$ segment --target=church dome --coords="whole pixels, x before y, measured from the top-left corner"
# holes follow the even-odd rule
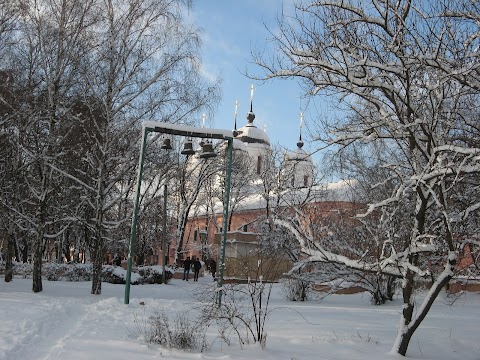
[[[309,154],[304,150],[302,148],[304,144],[301,137],[301,131],[299,139],[297,143],[297,149],[285,153],[284,159],[285,159],[284,167],[282,170],[283,177],[286,182],[286,185],[293,188],[299,188],[311,186],[313,182],[314,170],[313,162],[310,154]]]
[[[300,148],[295,149],[297,150],[290,151],[285,154],[285,160],[288,161],[301,161],[312,162],[311,156],[304,150]]]
[[[298,142],[297,143],[297,149],[286,153],[285,156],[285,161],[304,161],[312,163],[312,160],[310,155],[304,150],[302,148],[304,144],[301,138],[301,134],[300,133],[300,138]]]
[[[268,135],[263,130],[259,129],[252,123],[255,118],[255,114],[251,111],[247,113],[247,117],[248,123],[243,127],[237,130],[238,134],[236,138],[246,144],[263,144],[269,147],[270,141]]]
[[[246,144],[263,144],[269,146],[270,142],[268,135],[264,131],[259,129],[255,126],[250,123],[245,126],[239,129],[238,130],[238,134],[236,138]]]

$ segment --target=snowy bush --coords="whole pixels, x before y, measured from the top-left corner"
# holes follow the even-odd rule
[[[102,266],[102,281],[105,282],[115,284],[125,284],[126,282],[125,277],[126,279],[126,272],[127,271],[122,268],[117,267],[110,265],[106,265]],[[134,284],[137,284],[137,281],[133,281],[130,283]]]
[[[202,323],[209,324],[214,324],[218,327],[220,337],[226,344],[230,345],[237,338],[240,346],[253,343],[259,343],[263,349],[266,345],[267,334],[265,326],[270,315],[269,302],[273,284],[259,281],[251,281],[245,284],[234,283],[223,285],[222,289],[223,293],[221,307],[216,303],[218,294],[213,287],[211,292],[206,292],[203,288],[194,294],[194,295],[201,305],[202,317]]]
[[[137,268],[137,272],[141,277],[138,284],[162,284],[162,267],[158,266],[143,266]],[[173,275],[173,270],[169,269],[166,269],[166,284],[170,281]]]
[[[205,335],[207,326],[197,321],[193,321],[183,312],[176,314],[172,321],[165,312],[162,310],[150,317],[149,323],[151,327],[148,338],[149,342],[158,344],[164,347],[177,349],[202,351],[207,348]]]
[[[93,268],[91,264],[68,264],[46,263],[42,265],[42,276],[50,281],[91,281]],[[158,266],[152,266],[139,268],[137,272],[132,272],[131,283],[135,285],[140,284],[162,284],[162,268]],[[103,265],[102,270],[102,281],[107,283],[118,284],[125,284],[127,271],[121,267],[109,265]],[[14,275],[28,278],[32,277],[33,265],[28,263],[22,263],[14,262],[13,267]],[[167,269],[166,276],[167,283],[171,279],[173,273],[171,269]]]
[[[13,270],[13,274],[18,276],[22,276],[24,278],[30,278],[32,274],[33,270],[33,265],[28,263],[24,263],[14,262],[12,264]]]
[[[282,292],[285,299],[289,301],[304,301],[308,300],[311,289],[311,285],[312,285],[311,281],[306,280],[298,278],[290,278],[282,280]]]

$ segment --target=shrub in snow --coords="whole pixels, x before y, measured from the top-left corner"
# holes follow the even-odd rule
[[[308,300],[311,290],[312,282],[304,279],[298,278],[288,278],[282,280],[282,293],[285,299],[289,301],[304,301]]]
[[[117,267],[109,265],[103,265],[102,268],[102,281],[105,282],[115,284],[125,284],[126,282],[126,272],[127,271],[122,268]],[[130,283],[135,284],[135,280]]]
[[[158,266],[143,266],[136,269],[141,278],[139,281],[140,284],[162,284],[162,267]],[[173,270],[169,269],[166,269],[166,283],[169,282],[173,275]]]
[[[157,344],[169,348],[173,348],[187,350],[203,351],[207,348],[205,335],[207,326],[197,321],[190,319],[184,311],[176,314],[172,321],[165,312],[162,310],[150,317],[150,321],[149,322],[151,327],[148,338],[149,342]]]
[[[211,292],[207,292],[203,289],[197,291],[194,295],[201,305],[202,317],[202,323],[207,324],[215,324],[219,330],[220,337],[225,343],[229,345],[237,338],[239,342],[240,346],[253,343],[259,343],[263,349],[266,345],[267,334],[265,326],[270,314],[269,303],[273,283],[266,283],[261,281],[250,281],[245,284],[226,284],[222,286],[222,301],[219,307],[216,302],[218,294],[214,286]]]
[[[25,263],[13,262],[12,266],[13,270],[13,274],[16,275],[21,276],[25,278],[30,278],[32,275],[33,269],[33,265],[29,263]]]
[[[42,276],[51,281],[91,281],[92,277],[92,264],[80,264],[76,263],[70,264],[46,263],[42,265]],[[138,272],[132,272],[131,283],[135,285],[140,284],[162,284],[162,268],[158,266],[151,266],[149,267],[143,267],[139,268]],[[102,270],[102,281],[107,283],[118,284],[125,284],[126,274],[126,270],[120,267],[109,265],[103,265]],[[13,267],[14,275],[31,278],[34,265],[27,263],[13,262]],[[166,273],[167,283],[172,277],[173,271],[169,268]]]
[[[291,274],[291,276],[305,281],[310,280],[324,287],[320,290],[317,286],[315,289],[326,293],[323,296],[340,292],[348,293],[349,289],[353,291],[362,289],[370,294],[372,304],[381,305],[393,299],[397,287],[398,277],[380,272],[369,272],[351,268],[343,264],[327,263],[309,263],[310,271],[299,274]]]

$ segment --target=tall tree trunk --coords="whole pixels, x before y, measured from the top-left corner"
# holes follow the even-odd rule
[[[103,257],[103,242],[101,238],[99,239],[97,233],[94,242],[94,246],[91,252],[92,254],[92,267],[93,265],[92,274],[92,285],[91,294],[97,295],[101,295],[102,278],[101,277],[102,273]]]
[[[32,291],[36,293],[43,291],[42,280],[42,259],[43,243],[45,232],[45,228],[47,213],[47,206],[46,195],[49,184],[46,174],[43,174],[42,189],[42,196],[41,196],[38,204],[39,208],[37,215],[37,233],[33,240],[32,249],[33,272],[32,275]]]
[[[416,330],[426,316],[442,288],[448,283],[453,276],[454,272],[454,268],[457,261],[456,256],[457,256],[454,252],[450,252],[445,268],[433,285],[432,285],[423,302],[420,306],[414,317],[413,314],[413,302],[411,296],[408,305],[405,301],[403,315],[399,331],[391,352],[405,356],[407,351],[410,340]]]
[[[94,238],[93,242],[93,246],[91,250],[92,256],[92,264],[93,268],[92,281],[92,285],[91,294],[97,295],[101,294],[102,273],[103,257],[103,238],[102,233],[103,211],[102,207],[103,201],[99,200],[99,204],[97,204],[97,212]]]
[[[9,282],[13,280],[13,267],[12,258],[14,257],[15,247],[15,237],[13,233],[9,232],[8,236],[7,249],[6,256],[5,277],[5,282]]]
[[[101,291],[103,256],[103,226],[105,195],[105,188],[104,184],[105,180],[105,171],[106,161],[104,156],[102,156],[97,189],[97,194],[95,224],[95,230],[92,253],[93,259],[93,264],[92,287],[91,294],[100,295]]]
[[[176,233],[177,248],[175,253],[174,264],[176,266],[178,266],[178,261],[183,258],[183,248],[184,244],[183,242],[183,238],[185,235],[185,226],[187,219],[188,210],[185,209],[186,207],[184,203],[180,204],[179,218],[177,226]]]
[[[32,248],[33,271],[32,276],[32,291],[35,293],[41,292],[43,290],[42,281],[42,242],[43,238],[44,230],[42,226],[40,226],[39,230],[33,241]]]
[[[23,248],[21,250],[21,259],[22,263],[26,263],[28,260],[28,255],[29,245],[26,239],[24,239],[23,242]]]
[[[408,346],[412,336],[419,324],[419,322],[415,327],[412,321],[414,314],[414,305],[413,296],[415,280],[415,274],[411,269],[406,269],[403,281],[402,289],[403,297],[403,307],[400,327],[397,334],[397,340],[396,340],[393,348],[400,354],[405,356]],[[427,204],[428,204],[427,197],[424,196],[423,190],[421,187],[417,187],[417,200],[415,220],[415,226],[410,240],[405,247],[407,249],[416,241],[416,237],[424,232]],[[418,265],[418,254],[410,254],[408,260],[409,263],[415,267]]]

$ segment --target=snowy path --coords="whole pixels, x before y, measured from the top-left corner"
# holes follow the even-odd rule
[[[3,301],[1,303],[2,313],[18,314],[9,322],[5,319],[1,319],[2,326],[0,332],[0,337],[3,343],[1,348],[7,348],[6,352],[0,353],[0,357],[13,360],[20,360],[27,359],[33,354],[40,359],[49,359],[56,358],[58,354],[62,352],[64,342],[70,335],[64,331],[72,332],[78,328],[83,312],[82,308],[83,306],[78,300],[72,299],[66,301],[63,299],[54,299],[38,294],[36,303],[29,303],[15,295],[9,302]],[[22,312],[18,311],[21,306]]]
[[[149,345],[139,339],[141,332],[136,330],[135,316],[142,321],[161,308],[170,313],[176,313],[197,307],[192,296],[192,290],[202,285],[207,292],[212,280],[208,278],[196,283],[174,281],[167,286],[157,285],[133,286],[131,290],[129,306],[124,304],[124,286],[108,284],[102,284],[102,296],[90,295],[90,283],[44,282],[44,292],[37,294],[31,293],[31,279],[16,279],[11,283],[0,282],[0,360],[50,360],[57,359],[80,360],[88,359],[145,360],[161,359],[176,360],[292,360],[342,360],[346,359],[365,360],[399,360],[406,359],[388,353],[395,336],[402,302],[398,300],[379,307],[371,306],[367,295],[330,296],[321,302],[287,302],[282,299],[280,288],[276,288],[272,296],[271,308],[276,307],[267,323],[267,347],[264,351],[258,346],[252,345],[241,348],[237,346],[229,347],[220,341],[214,329],[209,329],[208,334],[213,349],[205,353],[165,350],[156,345]],[[409,359],[480,360],[480,344],[477,337],[480,332],[480,294],[468,294],[450,306],[444,305],[445,297],[438,300],[414,337],[407,353]]]
[[[79,283],[74,291],[78,292],[78,296],[53,297],[49,295],[48,284],[46,281],[44,292],[37,294],[33,294],[27,298],[21,293],[12,293],[7,299],[0,297],[0,306],[2,310],[0,314],[0,360],[21,360],[32,359],[47,360],[68,358],[70,360],[85,359],[85,354],[91,346],[101,349],[107,359],[109,354],[119,351],[125,342],[125,335],[133,331],[125,324],[133,324],[133,311],[131,319],[125,318],[125,306],[118,297],[102,299],[103,295],[99,296],[88,295],[90,283]],[[141,351],[146,357],[135,356],[136,359],[151,359],[156,352],[145,353],[146,345],[137,344]],[[129,359],[133,357],[131,346],[128,342],[122,358]],[[112,339],[112,328],[117,328],[118,339]]]

